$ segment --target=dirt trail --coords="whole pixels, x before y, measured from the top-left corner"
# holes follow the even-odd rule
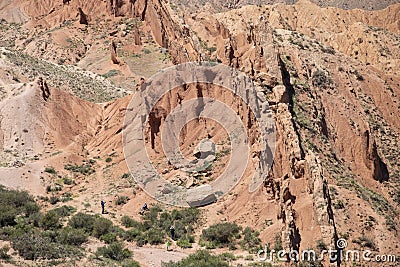
[[[146,267],[161,267],[162,262],[168,261],[172,261],[176,262],[188,256],[193,251],[189,250],[181,251],[177,250],[171,251],[166,251],[166,249],[156,248],[134,248],[132,249],[134,256],[135,260],[140,262],[141,266]]]

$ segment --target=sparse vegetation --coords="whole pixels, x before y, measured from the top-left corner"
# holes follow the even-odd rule
[[[10,248],[9,246],[4,246],[0,248],[0,260],[3,260],[8,261],[11,257],[8,253],[8,252]]]
[[[129,200],[129,197],[127,196],[118,196],[115,202],[117,206],[118,205],[122,205],[126,204]]]
[[[335,209],[344,209],[345,207],[345,206],[342,200],[337,200],[333,205]]]
[[[353,72],[353,73],[358,81],[363,81],[364,79],[364,77],[358,72],[359,71],[355,69]]]
[[[335,51],[333,47],[331,46],[327,46],[329,47],[323,47],[321,48],[322,52],[334,55],[335,53]]]
[[[246,227],[243,231],[243,240],[242,240],[239,242],[242,249],[246,250],[252,253],[255,253],[262,249],[261,244],[261,240],[259,237],[259,232],[254,230],[249,227]]]
[[[46,167],[44,171],[45,172],[56,175],[57,173],[55,169],[53,168],[55,167]]]
[[[317,240],[317,242],[316,246],[319,251],[327,250],[327,246],[323,240],[322,239],[318,239],[320,240]]]
[[[328,89],[332,88],[333,84],[333,83],[332,79],[328,76],[326,72],[320,69],[318,69],[312,73],[312,84],[317,87],[324,89]]]
[[[361,246],[363,248],[368,247],[366,248],[374,249],[372,250],[376,249],[376,247],[375,243],[372,238],[367,237],[364,235],[356,239],[353,239],[352,242],[357,244]]]
[[[279,251],[283,249],[282,240],[280,234],[276,234],[275,236],[275,240],[274,249],[275,251]]]
[[[75,173],[80,173],[84,175],[90,175],[94,173],[95,173],[95,169],[93,167],[92,163],[90,162],[79,165],[66,164],[64,167],[65,169],[71,171]]]
[[[220,256],[210,254],[208,251],[204,250],[200,250],[195,253],[190,255],[186,258],[178,262],[174,263],[173,262],[167,263],[164,264],[165,267],[217,267],[215,266],[222,267],[228,267],[229,265],[227,261],[225,260]]]
[[[131,174],[129,173],[124,173],[121,177],[121,178],[126,179],[130,178],[131,176]]]
[[[116,70],[117,69],[113,69],[104,74],[102,74],[103,77],[108,78],[109,78],[119,75],[120,71]]]
[[[125,90],[114,85],[109,81],[98,75],[81,70],[75,67],[54,64],[44,60],[38,59],[24,53],[8,50],[5,54],[10,62],[22,70],[21,72],[34,77],[43,76],[50,86],[57,87],[67,90],[72,90],[76,96],[89,101],[96,102],[106,102],[125,95]]]

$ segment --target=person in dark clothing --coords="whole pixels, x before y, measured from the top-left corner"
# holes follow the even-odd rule
[[[105,214],[105,202],[102,200],[101,202],[102,214]]]
[[[171,226],[170,228],[170,232],[172,240],[175,240],[175,231],[174,226]]]
[[[148,208],[147,203],[144,203],[144,204],[140,210],[139,214],[143,215],[146,210],[147,212]]]

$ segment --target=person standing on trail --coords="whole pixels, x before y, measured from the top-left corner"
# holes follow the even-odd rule
[[[171,242],[168,240],[166,244],[166,248],[168,252],[170,250]]]
[[[105,214],[105,202],[102,200],[101,202],[102,214]]]
[[[175,230],[174,226],[171,225],[170,230],[170,232],[172,240],[175,240]]]

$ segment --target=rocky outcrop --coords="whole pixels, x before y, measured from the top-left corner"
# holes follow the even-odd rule
[[[282,238],[282,245],[286,251],[290,251],[294,250],[299,251],[301,239],[299,229],[296,224],[295,211],[293,208],[296,198],[295,196],[291,194],[289,187],[290,182],[287,175],[282,178],[281,189],[279,198],[280,212],[278,215],[278,219],[281,219],[284,224],[284,227],[281,234]]]
[[[204,159],[211,155],[215,155],[216,151],[216,147],[215,143],[211,140],[209,139],[205,139],[207,140],[202,140],[193,152],[195,157],[199,159]]]
[[[134,32],[134,39],[135,45],[142,45],[142,44],[139,28],[136,26],[135,25]]]
[[[45,80],[41,77],[39,77],[36,82],[39,90],[40,90],[43,98],[43,100],[47,101],[50,96],[50,91],[48,86]]]
[[[369,130],[366,130],[363,135],[364,144],[366,153],[365,157],[365,161],[366,165],[373,173],[373,178],[378,181],[381,182],[388,181],[389,179],[389,174],[387,166],[383,161],[379,155],[378,152],[376,143],[373,136],[371,135]]]
[[[336,248],[336,242],[338,238],[332,207],[331,199],[329,191],[328,186],[327,180],[325,178],[324,171],[320,161],[310,150],[306,155],[305,162],[306,169],[305,171],[308,178],[308,192],[312,195],[313,199],[313,211],[315,214],[319,226],[321,230],[322,238],[325,244],[329,244],[329,247]]]
[[[110,55],[112,63],[117,64],[121,64],[121,62],[117,55],[117,47],[114,41],[113,40],[110,44]]]
[[[163,120],[165,120],[165,119],[168,114],[163,108],[157,107],[153,109],[153,110],[149,115],[150,134],[150,138],[151,148],[154,149],[155,149],[155,142],[156,136],[160,131],[160,127]]]
[[[88,20],[87,16],[83,11],[81,7],[78,8],[79,16],[79,23],[81,24],[88,25]]]

